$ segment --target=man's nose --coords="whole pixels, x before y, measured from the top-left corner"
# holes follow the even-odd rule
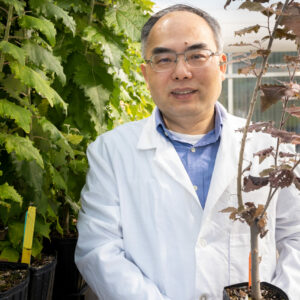
[[[174,69],[172,74],[172,78],[175,80],[179,80],[188,79],[192,77],[192,74],[190,70],[190,67],[186,61],[184,56],[182,55],[181,55],[177,57],[177,62]]]

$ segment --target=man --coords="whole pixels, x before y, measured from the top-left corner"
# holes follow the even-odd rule
[[[152,16],[145,25],[142,32],[143,55],[146,63],[141,66],[148,87],[157,106],[151,117],[141,121],[126,124],[102,135],[88,147],[88,156],[90,167],[82,194],[82,208],[78,222],[79,236],[75,259],[80,272],[101,300],[167,300],[222,299],[223,286],[248,280],[249,228],[246,224],[230,221],[228,215],[219,212],[226,207],[237,206],[236,193],[236,177],[240,135],[234,131],[244,126],[244,120],[232,116],[217,102],[226,70],[226,56],[222,52],[219,24],[203,11],[183,5],[175,5],[161,11]],[[284,189],[269,207],[268,235],[261,241],[261,278],[282,288],[295,300],[300,294],[299,282],[300,246],[300,203],[298,193],[292,189]],[[249,138],[245,155],[245,161],[252,159],[254,153],[269,146],[270,139],[258,133],[255,139]],[[244,195],[244,201],[265,201],[268,189],[263,189]],[[276,244],[280,255],[276,262]],[[254,171],[259,171],[257,166],[253,162]]]

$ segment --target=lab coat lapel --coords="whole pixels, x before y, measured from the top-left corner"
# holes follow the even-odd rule
[[[154,161],[161,170],[168,173],[168,175],[185,188],[191,195],[196,202],[201,207],[196,193],[194,189],[191,181],[175,149],[171,143],[166,140],[161,134],[157,132],[156,128],[155,119],[155,111],[148,119],[144,127],[139,140],[138,145],[138,149],[144,150],[149,149],[156,149]]]
[[[219,149],[217,155],[213,173],[207,198],[202,222],[205,222],[205,220],[212,210],[214,206],[224,192],[227,187],[231,184],[233,180],[236,180],[238,164],[238,159],[239,155],[241,134],[237,132],[231,117],[227,115],[227,116],[223,121],[223,125]],[[247,157],[247,153],[245,153],[244,157]]]

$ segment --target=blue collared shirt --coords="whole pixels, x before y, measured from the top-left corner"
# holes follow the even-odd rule
[[[160,111],[157,108],[155,117],[156,127],[159,133],[172,143],[178,154],[187,172],[194,187],[203,209],[204,209],[209,188],[214,167],[216,157],[220,142],[220,138],[222,127],[222,119],[219,106],[216,103],[215,108],[215,128],[206,134],[194,145],[180,141],[167,129],[162,118]]]

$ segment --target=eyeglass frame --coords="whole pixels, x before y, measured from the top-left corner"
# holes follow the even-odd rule
[[[172,50],[161,52],[164,53],[171,53],[175,54],[176,57],[174,61],[173,62],[175,63],[172,68],[164,70],[158,71],[154,69],[153,64],[152,58],[157,55],[161,54],[162,53],[153,54],[150,58],[149,60],[145,59],[146,64],[150,63],[151,68],[156,72],[160,73],[165,72],[167,72],[174,69],[178,62],[178,56],[180,55],[184,55],[184,60],[187,65],[192,68],[199,68],[203,67],[201,66],[196,67],[189,64],[186,56],[186,52],[188,52],[198,50],[203,50],[211,52],[208,58],[204,63],[205,63],[212,57],[221,55],[221,53],[217,52],[213,52],[212,50],[204,48],[205,49],[187,49],[183,52],[176,52]]]

